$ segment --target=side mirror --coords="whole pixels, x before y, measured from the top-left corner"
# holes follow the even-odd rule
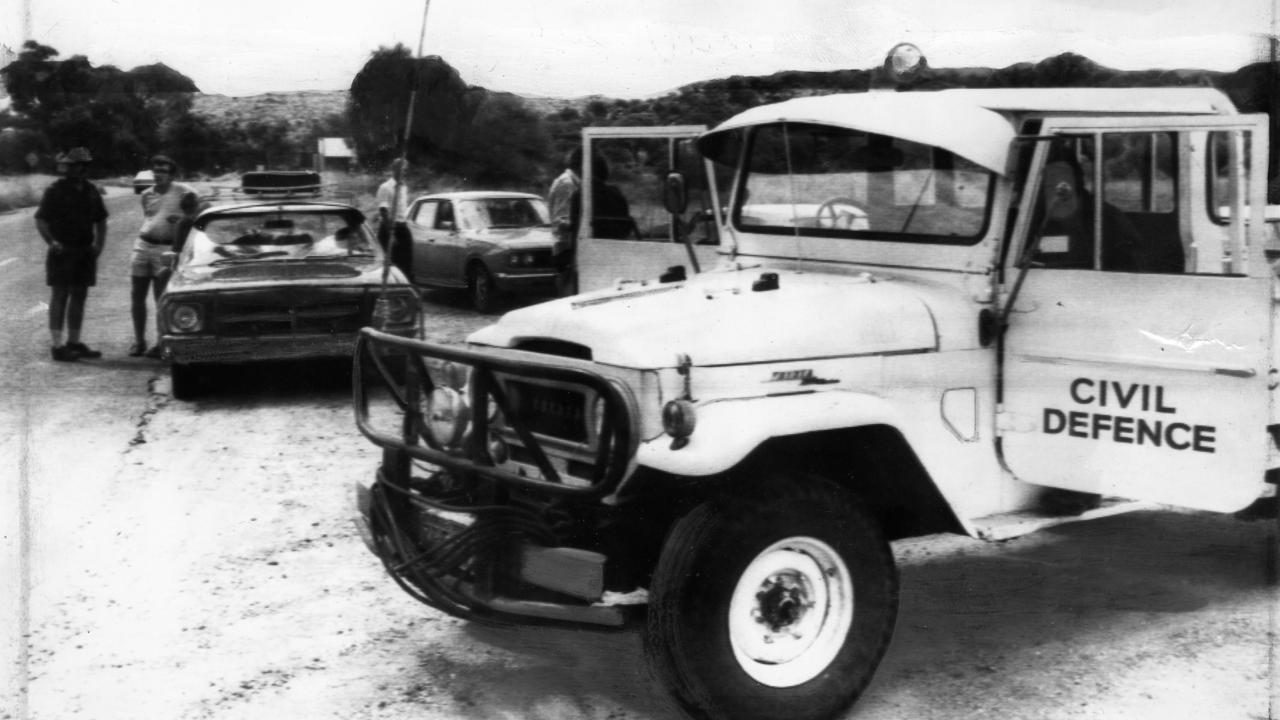
[[[688,200],[685,179],[682,173],[673,171],[668,173],[665,179],[663,191],[663,199],[666,210],[673,215],[681,215],[685,212]]]

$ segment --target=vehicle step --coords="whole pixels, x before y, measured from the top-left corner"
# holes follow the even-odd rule
[[[1147,501],[1138,501],[1121,498],[1110,497],[1103,498],[1099,506],[1074,515],[1049,515],[1034,509],[992,515],[979,518],[973,521],[975,536],[983,540],[996,541],[1009,539],[1057,525],[1106,517],[1124,513],[1157,508],[1158,504]]]

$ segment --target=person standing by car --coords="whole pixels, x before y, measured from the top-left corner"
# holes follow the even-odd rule
[[[572,201],[581,186],[581,179],[577,173],[582,161],[582,147],[576,147],[566,155],[564,171],[554,179],[548,191],[547,200],[550,217],[558,239],[563,241],[568,239]]]
[[[192,208],[196,193],[189,185],[173,182],[178,165],[165,155],[156,155],[150,161],[155,180],[154,186],[144,191],[141,196],[144,219],[133,248],[131,259],[131,313],[135,339],[128,354],[133,357],[160,358],[160,344],[148,349],[146,339],[147,309],[147,294],[151,291],[157,304],[168,280],[170,265],[166,254],[172,251],[181,221],[190,213],[183,207]]]
[[[101,358],[101,352],[90,348],[80,340],[88,289],[96,284],[96,266],[106,235],[108,214],[99,189],[87,180],[87,169],[93,157],[85,147],[76,147],[57,158],[58,168],[65,176],[46,188],[35,216],[37,230],[48,247],[46,258],[46,281],[51,290],[49,306],[49,326],[52,344],[51,354],[54,361],[73,361],[83,358]],[[66,332],[65,345],[63,341],[64,324]]]
[[[412,282],[412,237],[407,225],[408,188],[403,176],[408,164],[404,158],[396,158],[390,166],[391,177],[379,186],[376,195],[379,217],[378,240],[383,249],[389,253],[391,262],[403,272],[406,278]]]
[[[566,155],[564,171],[553,180],[547,195],[548,208],[556,243],[553,251],[554,263],[557,270],[556,292],[559,297],[575,294],[577,289],[574,263],[576,244],[576,224],[574,214],[582,183],[579,170],[582,164],[582,148],[578,145]]]

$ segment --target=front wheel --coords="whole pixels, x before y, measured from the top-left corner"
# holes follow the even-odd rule
[[[698,718],[749,720],[822,720],[838,716],[852,704],[866,687],[887,647],[896,617],[898,586],[893,556],[873,517],[855,497],[817,478],[776,476],[758,490],[703,504],[679,521],[665,542],[652,584],[645,647],[650,668],[688,713]]]
[[[468,273],[468,287],[473,307],[477,312],[486,314],[492,312],[498,302],[498,291],[491,275],[483,265],[476,264],[472,266]]]
[[[201,378],[199,368],[193,365],[175,363],[170,366],[172,396],[178,400],[191,400],[198,394]]]

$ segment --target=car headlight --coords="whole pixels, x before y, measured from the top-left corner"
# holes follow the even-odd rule
[[[373,317],[376,326],[411,324],[416,318],[418,310],[418,303],[415,295],[404,293],[380,295],[375,302]]]
[[[534,257],[532,253],[522,252],[515,252],[508,255],[508,264],[517,267],[524,267],[532,265],[534,261]]]
[[[470,419],[470,411],[465,396],[460,392],[452,388],[436,386],[427,398],[427,406],[423,415],[426,429],[431,439],[439,446],[445,448],[457,448],[465,436]]]
[[[200,331],[203,326],[203,314],[199,305],[182,303],[170,306],[168,310],[168,323],[171,330],[177,333],[192,333]]]

